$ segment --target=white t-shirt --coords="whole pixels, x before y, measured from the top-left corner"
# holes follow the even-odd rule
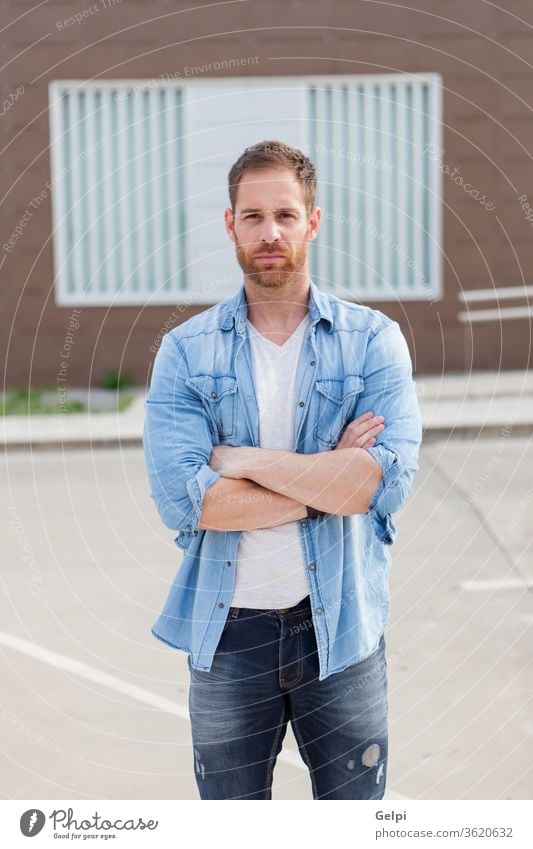
[[[310,593],[305,572],[305,557],[296,521],[292,521],[275,527],[242,531],[238,546],[235,584],[231,606],[264,609],[288,608],[295,605]],[[294,451],[294,435],[296,408],[296,374],[302,343],[311,328],[308,313],[290,338],[281,347],[265,338],[247,321],[254,366],[255,388],[259,411],[259,446],[264,448]]]

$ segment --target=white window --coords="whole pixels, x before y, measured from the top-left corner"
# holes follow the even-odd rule
[[[349,300],[416,300],[441,297],[441,176],[435,151],[441,148],[441,81],[437,74],[410,75],[269,77],[174,80],[58,81],[50,83],[50,118],[56,303],[61,304],[110,305],[214,303],[236,291],[243,281],[233,245],[224,228],[223,211],[229,204],[226,175],[245,147],[263,139],[280,139],[305,151],[316,165],[318,182],[317,204],[323,211],[319,236],[310,247],[310,274],[319,287]]]

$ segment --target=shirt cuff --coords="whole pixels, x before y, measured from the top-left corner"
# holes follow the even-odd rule
[[[203,500],[206,491],[211,486],[222,476],[207,465],[202,466],[198,473],[189,479],[186,484],[188,494],[193,506],[194,514],[192,521],[186,527],[180,531],[174,541],[179,548],[186,550],[189,546],[193,537],[197,536],[199,530],[198,525],[201,516]]]
[[[199,471],[186,482],[186,487],[194,509],[194,517],[192,523],[188,526],[188,530],[193,531],[198,530],[198,522],[200,521],[203,499],[206,491],[222,476],[206,464],[201,467]]]
[[[383,476],[379,483],[370,500],[368,513],[370,517],[375,534],[382,543],[389,545],[393,543],[397,534],[397,530],[391,518],[391,512],[387,505],[388,497],[394,487],[394,482],[402,472],[402,465],[396,453],[382,445],[378,445],[364,450],[369,452],[379,464],[382,470]]]

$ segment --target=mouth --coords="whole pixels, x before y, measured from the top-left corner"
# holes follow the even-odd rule
[[[266,261],[270,261],[278,259],[282,259],[285,257],[282,255],[277,254],[274,254],[270,255],[260,255],[255,258],[261,260]]]

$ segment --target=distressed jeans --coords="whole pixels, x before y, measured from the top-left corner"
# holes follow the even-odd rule
[[[210,672],[194,670],[188,658],[190,676],[189,703],[194,755],[194,772],[201,799],[271,799],[273,769],[290,721],[303,760],[309,771],[314,799],[382,799],[385,791],[388,747],[387,667],[383,634],[376,650],[365,660],[319,681],[319,665],[309,596],[293,607],[281,611],[231,607]]]

